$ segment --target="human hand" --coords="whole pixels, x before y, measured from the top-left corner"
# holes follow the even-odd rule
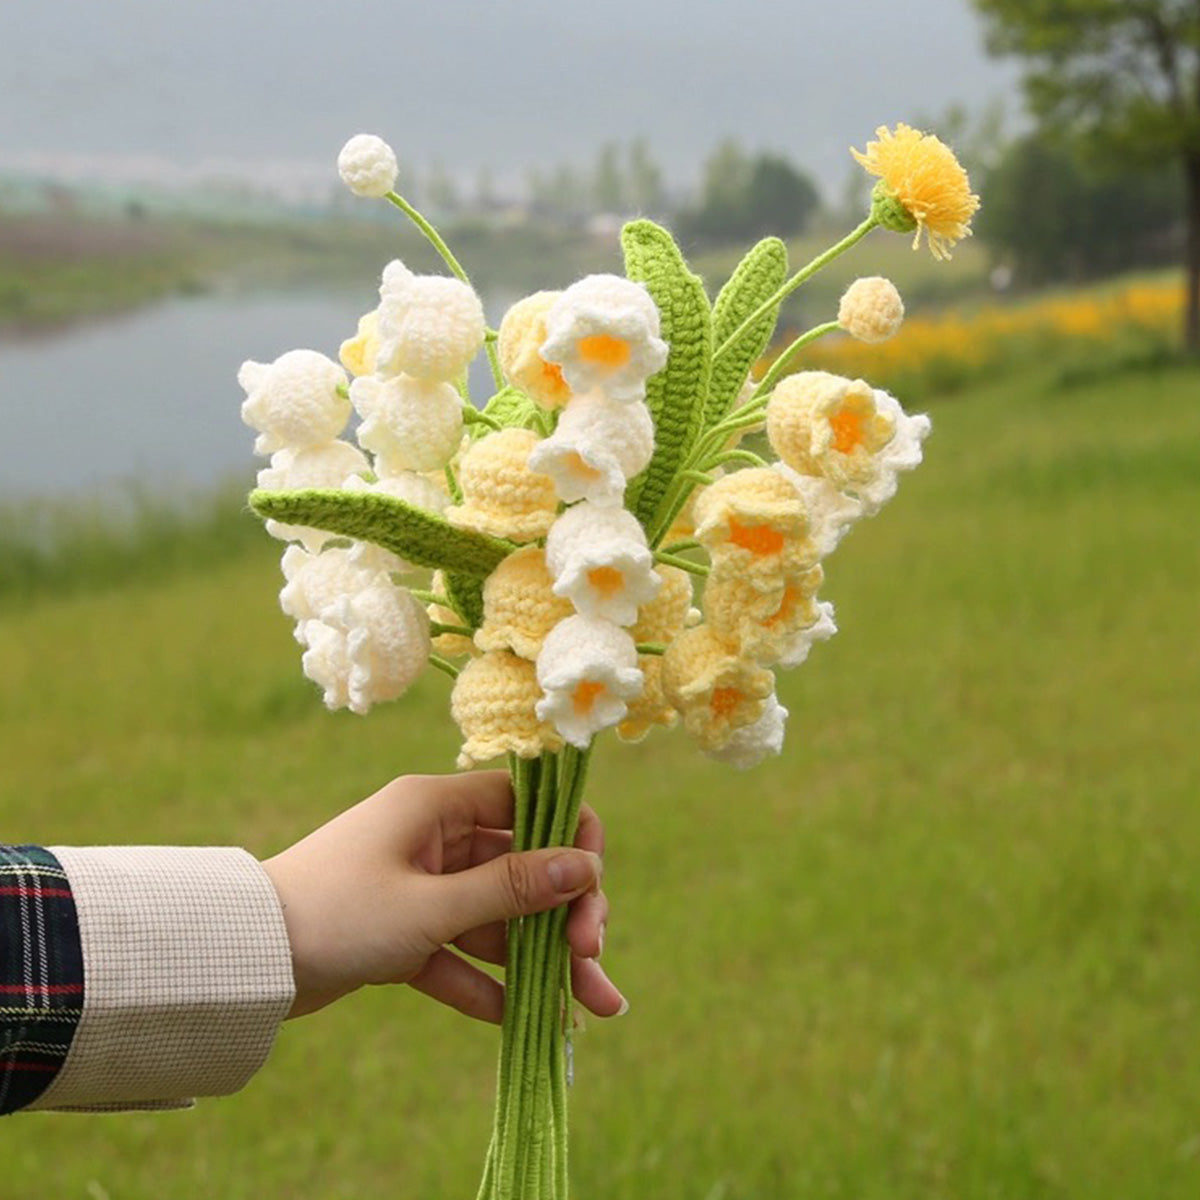
[[[280,898],[292,952],[296,998],[289,1016],[309,1014],[366,984],[407,983],[469,1016],[499,1023],[503,1009],[503,985],[451,949],[446,943],[483,962],[504,963],[507,919],[571,904],[565,932],[572,951],[572,988],[580,1003],[598,1016],[618,1015],[626,1002],[598,964],[609,907],[600,886],[604,830],[591,808],[583,805],[575,847],[512,853],[513,798],[507,772],[493,771],[453,775],[400,777],[263,864]]]

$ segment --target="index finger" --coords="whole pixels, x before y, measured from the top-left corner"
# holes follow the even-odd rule
[[[437,809],[445,834],[461,834],[479,827],[495,829],[511,829],[514,817],[514,798],[508,773],[503,770],[488,770],[437,776],[422,776],[419,781],[423,791]]]

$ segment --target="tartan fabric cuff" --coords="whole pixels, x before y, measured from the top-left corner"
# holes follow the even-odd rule
[[[0,1115],[14,1112],[36,1101],[56,1078],[66,1058],[81,1017],[84,994],[83,960],[75,901],[64,870],[54,854],[42,847],[0,845]]]

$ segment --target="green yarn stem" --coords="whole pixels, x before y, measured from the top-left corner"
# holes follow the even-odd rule
[[[565,936],[567,906],[509,922],[505,996],[494,1125],[477,1200],[567,1200],[567,1158],[566,1045],[570,1014],[570,955]],[[572,844],[575,836],[585,780],[588,752],[570,748],[529,761],[510,756],[509,765],[515,798],[514,849],[523,850]]]
[[[393,190],[386,193],[386,199],[405,214],[427,239],[456,277],[468,286],[472,286],[469,277],[434,226],[414,207],[405,199]],[[495,385],[499,390],[503,385],[503,379],[495,342],[485,336],[485,344]]]
[[[793,360],[803,348],[819,338],[842,328],[838,321],[832,321],[813,327],[798,337],[777,357],[763,377],[755,386],[751,399],[768,394],[779,380],[787,371]]]

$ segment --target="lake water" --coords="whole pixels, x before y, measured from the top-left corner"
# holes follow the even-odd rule
[[[304,294],[202,297],[173,300],[130,314],[28,339],[0,341],[0,500],[106,491],[137,477],[156,486],[205,486],[241,476],[249,483],[263,461],[252,456],[254,433],[240,421],[240,405],[245,396],[236,380],[238,368],[247,357],[267,362],[289,349],[306,346],[336,357],[339,343],[354,333],[358,317],[374,297],[367,294]],[[472,378],[473,395],[486,398],[489,379],[482,357]]]

